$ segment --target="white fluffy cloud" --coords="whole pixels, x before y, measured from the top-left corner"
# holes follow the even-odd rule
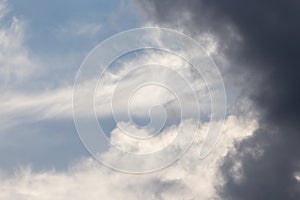
[[[31,169],[23,169],[16,173],[14,177],[3,177],[0,182],[0,199],[12,200],[16,199],[25,200],[44,200],[53,199],[53,197],[58,200],[74,199],[74,200],[87,198],[92,199],[138,199],[159,199],[163,200],[170,199],[218,199],[217,191],[216,187],[222,185],[222,178],[219,174],[219,166],[227,152],[232,149],[234,140],[240,140],[252,134],[252,132],[257,126],[254,120],[239,119],[233,116],[229,116],[225,122],[223,134],[215,150],[209,156],[202,160],[198,158],[199,152],[199,147],[203,139],[203,131],[208,128],[206,123],[201,129],[195,142],[190,150],[177,162],[168,168],[155,173],[141,175],[123,174],[109,169],[90,159],[83,160],[76,165],[70,168],[68,172],[64,172],[47,171],[38,173],[29,171]],[[109,150],[105,153],[107,157],[120,156]],[[112,134],[117,134],[111,138],[119,140],[123,137],[118,136],[119,132],[116,131]],[[142,163],[132,163],[138,165]]]

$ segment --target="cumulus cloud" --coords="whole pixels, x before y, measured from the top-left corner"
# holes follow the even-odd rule
[[[205,159],[199,159],[199,147],[203,141],[206,129],[208,129],[208,124],[204,124],[190,150],[178,161],[168,168],[155,173],[140,175],[125,174],[108,169],[91,159],[84,159],[64,173],[54,171],[32,172],[29,168],[21,169],[12,177],[8,177],[2,176],[0,190],[1,190],[0,197],[8,200],[13,199],[28,200],[41,199],[43,200],[52,199],[55,194],[55,199],[62,200],[70,198],[75,200],[88,197],[92,199],[106,198],[107,199],[171,199],[217,199],[219,198],[216,192],[217,186],[223,184],[223,181],[219,171],[219,165],[224,157],[233,147],[234,142],[250,136],[258,124],[253,119],[240,119],[234,116],[229,116],[226,121],[224,127],[224,132],[221,137],[221,141],[215,150]],[[149,148],[146,146],[139,146],[123,140],[120,132],[114,131],[112,139],[116,142],[124,141],[124,144],[135,146],[137,148]],[[110,150],[104,153],[107,159],[115,159],[121,162],[127,162],[122,159],[122,155],[118,154]],[[146,164],[148,163],[131,163],[135,165]],[[170,132],[177,131],[175,127]],[[188,127],[188,124],[183,125]]]

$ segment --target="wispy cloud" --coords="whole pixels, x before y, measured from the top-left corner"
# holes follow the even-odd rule
[[[5,2],[0,3],[1,14],[3,15],[0,19],[0,82],[0,89],[8,88],[10,84],[19,84],[23,81],[28,79],[32,74],[37,73],[38,68],[36,62],[31,58],[29,53],[26,47],[24,47],[24,39],[25,23],[21,20],[16,17],[14,17],[7,22],[4,18],[6,12],[7,14],[7,6]]]
[[[100,31],[102,31],[103,26],[99,23],[81,22],[75,21],[73,22],[69,22],[66,24],[62,26],[58,27],[57,31],[56,31],[59,37],[63,38],[70,37],[81,37],[92,38],[98,35],[99,35]]]

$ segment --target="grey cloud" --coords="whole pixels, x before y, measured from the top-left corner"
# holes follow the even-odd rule
[[[300,199],[300,184],[295,177],[295,173],[300,170],[300,136],[299,132],[300,124],[300,92],[298,88],[300,77],[299,58],[300,36],[300,2],[291,0],[283,1],[239,1],[235,0],[225,1],[206,0],[198,1],[184,1],[180,0],[172,1],[152,1],[142,1],[141,7],[147,11],[149,19],[164,25],[168,25],[172,27],[182,27],[191,34],[202,32],[212,33],[219,39],[220,51],[224,52],[232,67],[230,71],[236,76],[242,76],[246,73],[249,79],[240,86],[247,90],[247,95],[253,102],[260,114],[260,126],[253,136],[236,145],[237,151],[228,155],[224,162],[222,170],[226,185],[219,191],[223,198],[232,199]],[[239,182],[235,181],[231,172],[236,162],[241,162],[243,177]],[[258,150],[264,153],[257,157],[253,152]]]

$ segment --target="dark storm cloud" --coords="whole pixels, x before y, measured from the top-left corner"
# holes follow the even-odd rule
[[[226,184],[220,191],[221,197],[229,199],[259,199],[300,199],[300,186],[295,177],[295,173],[300,170],[300,72],[300,2],[296,0],[269,1],[263,0],[242,1],[238,0],[219,1],[211,0],[206,1],[160,0],[152,0],[141,3],[143,8],[148,11],[149,18],[163,24],[168,24],[175,28],[179,25],[185,27],[191,34],[199,32],[208,32],[213,34],[219,39],[220,47],[232,64],[232,71],[241,76],[240,70],[251,75],[250,82],[243,83],[249,92],[249,98],[252,99],[260,113],[259,128],[251,138],[247,139],[236,145],[238,152],[229,154],[224,162],[222,169]],[[238,182],[231,172],[238,161],[242,164],[243,177]],[[263,156],[257,156],[258,152],[264,151]]]

